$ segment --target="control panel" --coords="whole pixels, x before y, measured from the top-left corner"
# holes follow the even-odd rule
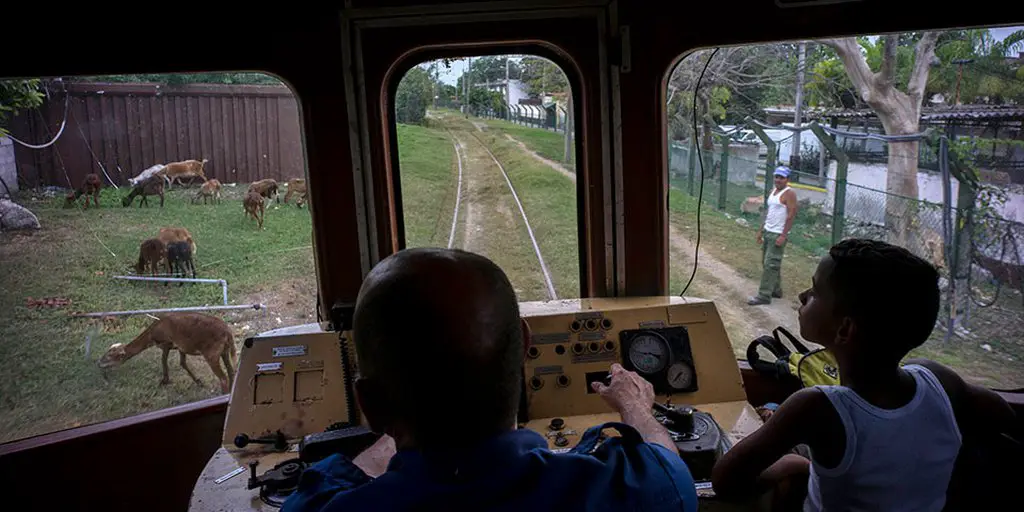
[[[606,403],[592,390],[591,383],[606,379],[611,363],[619,363],[650,381],[661,400],[671,399],[677,403],[700,404],[746,400],[736,359],[722,322],[712,301],[675,297],[651,297],[645,298],[590,299],[521,303],[521,312],[531,329],[531,342],[525,363],[526,415],[529,419],[561,417],[612,412]]]
[[[246,339],[242,348],[225,421],[222,445],[234,456],[240,460],[266,453],[285,451],[305,436],[352,424],[355,415],[350,379],[354,372],[354,349],[336,332],[325,332],[319,324],[311,324],[299,329],[292,328],[266,333]]]

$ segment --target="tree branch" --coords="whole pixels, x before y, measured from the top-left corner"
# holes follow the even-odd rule
[[[870,105],[875,99],[873,95],[874,74],[869,68],[865,58],[861,53],[861,49],[855,38],[830,39],[819,41],[823,44],[832,48],[842,61],[852,84],[863,100]]]
[[[882,87],[894,87],[894,80],[895,70],[897,63],[897,53],[899,42],[899,34],[889,34],[884,37],[883,42],[882,60],[878,77],[881,82]]]
[[[938,32],[925,32],[916,46],[914,66],[909,78],[907,86],[907,94],[918,101],[919,105],[923,95],[929,73],[930,66],[935,54],[935,47],[938,36]]]

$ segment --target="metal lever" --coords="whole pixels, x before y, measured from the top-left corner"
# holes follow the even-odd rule
[[[286,450],[288,447],[287,440],[282,432],[278,431],[272,437],[264,438],[251,438],[246,433],[241,433],[235,436],[234,441],[234,445],[239,448],[243,448],[249,444],[266,444],[273,445],[274,449],[279,450]]]

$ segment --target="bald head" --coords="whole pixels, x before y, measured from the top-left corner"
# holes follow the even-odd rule
[[[361,405],[376,430],[403,429],[420,444],[444,443],[448,434],[464,439],[466,420],[483,435],[512,426],[519,398],[524,344],[515,292],[502,270],[483,256],[456,250],[420,248],[401,251],[380,262],[368,275],[359,293],[354,318],[354,333],[361,379],[357,385]]]

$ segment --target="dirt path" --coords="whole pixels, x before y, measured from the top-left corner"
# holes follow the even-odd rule
[[[687,295],[698,296],[715,301],[735,349],[742,351],[751,340],[760,335],[770,333],[774,327],[782,325],[795,334],[799,332],[795,301],[793,297],[774,299],[770,305],[750,306],[746,304],[747,298],[756,292],[759,283],[740,275],[736,270],[702,250],[699,256],[697,275]],[[682,234],[676,226],[670,225],[670,247],[673,265],[681,265],[688,269],[685,273],[687,280],[693,261],[694,243]]]
[[[574,182],[576,181],[576,177],[575,173],[567,169],[559,163],[544,157],[528,148],[525,144],[506,133],[505,137],[516,144],[522,151],[555,170],[566,176]]]
[[[542,300],[548,298],[547,286],[518,207],[501,172],[482,143],[463,127],[451,126],[451,131],[457,142],[462,153],[464,177],[462,203],[462,240],[456,240],[456,247],[487,256],[506,271],[521,300]]]

